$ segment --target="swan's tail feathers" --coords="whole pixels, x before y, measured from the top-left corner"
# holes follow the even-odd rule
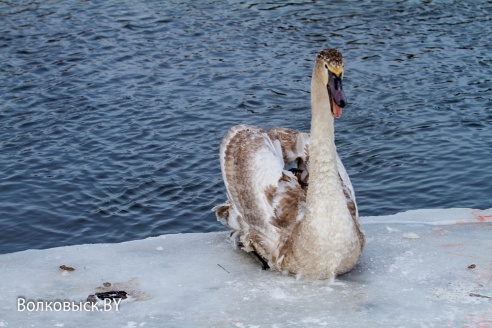
[[[254,250],[246,251],[245,249],[245,245],[241,239],[242,235],[241,231],[232,230],[229,236],[230,239],[235,249],[240,249],[245,250],[247,254],[251,256],[254,260],[258,262],[262,270],[266,270],[270,268],[267,261]]]
[[[212,208],[216,215],[218,221],[224,225],[234,230],[239,231],[243,229],[241,222],[242,220],[241,216],[237,213],[232,205],[228,199],[225,203],[216,206]]]

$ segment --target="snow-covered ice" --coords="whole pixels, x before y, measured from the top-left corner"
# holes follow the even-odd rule
[[[331,282],[300,279],[288,274],[261,270],[256,262],[242,252],[232,248],[225,232],[200,234],[167,235],[117,244],[99,244],[72,246],[43,250],[29,250],[0,256],[0,327],[278,327],[492,327],[492,210],[448,209],[444,210],[417,210],[384,217],[366,217],[361,219],[367,238],[367,244],[360,262],[353,271]],[[125,291],[130,297],[122,299],[117,312],[113,307],[111,311],[18,311],[18,298],[36,302],[85,302],[88,296],[103,291]],[[76,269],[72,271],[60,269],[61,264]]]

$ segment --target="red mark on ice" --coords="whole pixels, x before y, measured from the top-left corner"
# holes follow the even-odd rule
[[[468,320],[470,324],[465,324],[465,328],[488,328],[492,327],[492,310],[487,310],[482,312],[475,315],[471,315],[467,317]]]
[[[492,221],[492,215],[488,215],[490,216],[478,216],[477,219],[476,217],[477,221],[481,222],[485,222]]]
[[[446,248],[462,247],[466,245],[465,244],[459,243],[455,244],[445,244],[441,245],[441,247]]]

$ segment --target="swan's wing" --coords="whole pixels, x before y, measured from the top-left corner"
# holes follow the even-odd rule
[[[220,151],[220,159],[223,177],[227,192],[227,196],[236,212],[241,214],[248,223],[267,231],[269,227],[265,224],[274,214],[273,209],[270,204],[267,190],[272,186],[276,186],[282,174],[284,164],[278,144],[273,143],[263,130],[252,126],[239,125],[230,129],[222,141]]]
[[[347,203],[347,205],[351,213],[353,218],[358,220],[358,211],[355,197],[355,193],[351,182],[348,174],[338,154],[338,152],[336,157],[338,170],[341,182],[343,188]]]
[[[350,212],[356,228],[361,247],[362,250],[365,245],[365,240],[363,232],[360,225],[358,210],[354,190],[347,172],[337,152],[337,164],[338,170],[344,193],[346,198],[347,206]]]
[[[305,194],[293,173],[284,170],[284,162],[280,142],[269,137],[267,132],[255,127],[244,125],[232,127],[222,141],[220,152],[220,158],[223,177],[227,192],[228,202],[214,208],[218,218],[222,223],[234,229],[234,233],[243,248],[247,251],[255,250],[273,266],[277,261],[278,249],[291,231],[296,222],[302,217],[305,205]]]
[[[267,253],[271,253],[278,235],[274,226],[270,224],[270,219],[275,216],[272,204],[272,194],[276,189],[279,181],[282,176],[284,165],[278,141],[275,145],[264,131],[256,127],[244,125],[239,125],[230,129],[222,141],[220,149],[220,162],[228,199],[231,205],[231,214],[237,217],[235,221],[224,218],[227,226],[240,231],[255,243],[262,244]],[[250,240],[241,240],[246,250],[250,251]]]

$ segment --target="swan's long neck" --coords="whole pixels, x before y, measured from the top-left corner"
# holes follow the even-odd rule
[[[311,88],[311,100],[312,112],[311,133],[309,149],[309,185],[306,202],[307,211],[301,238],[306,242],[311,239],[329,241],[337,234],[342,232],[343,226],[352,224],[347,220],[351,220],[341,184],[337,166],[335,141],[334,136],[334,119],[331,109],[331,102],[328,95],[327,87],[320,75],[320,70],[316,64],[313,73]]]
[[[328,80],[333,77],[328,74],[329,65],[335,63],[339,69],[342,65],[341,58],[337,58],[338,53],[328,50],[319,54],[314,67],[311,85],[311,101],[312,111],[311,134],[309,148],[309,185],[306,198],[306,210],[304,218],[299,222],[292,239],[292,255],[286,257],[288,265],[292,263],[298,273],[321,279],[332,278],[337,274],[346,272],[352,268],[360,256],[362,249],[363,238],[355,218],[352,218],[339,174],[334,136],[334,117],[332,113],[331,102],[327,87]],[[342,89],[337,89],[342,84],[329,84],[330,89],[340,102],[345,101]],[[335,115],[341,114],[340,108],[336,108]]]

